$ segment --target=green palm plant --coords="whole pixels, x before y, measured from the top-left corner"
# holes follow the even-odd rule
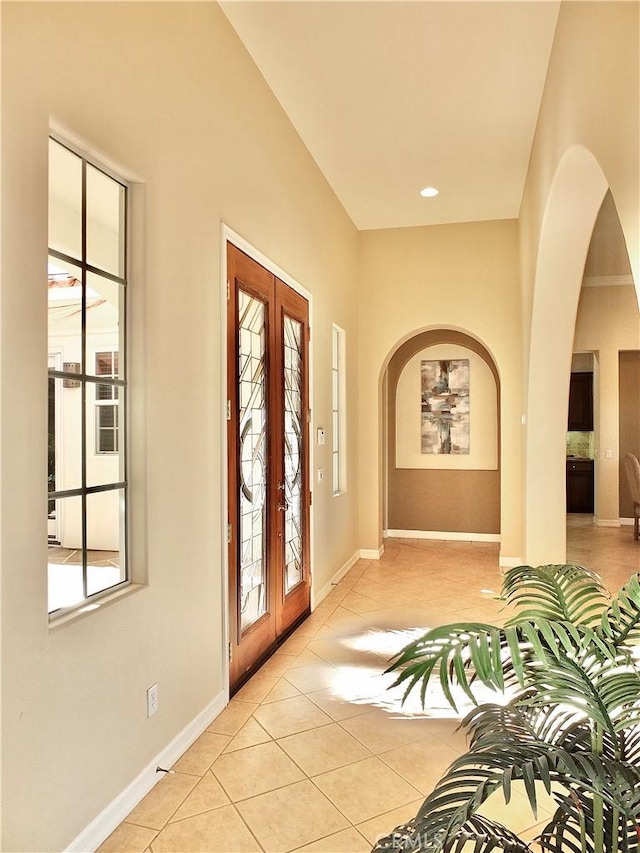
[[[514,781],[523,786],[535,816],[541,787],[554,797],[556,809],[537,841],[547,853],[628,853],[640,851],[640,675],[637,646],[640,642],[640,582],[635,574],[612,600],[596,573],[575,565],[522,566],[506,571],[500,598],[515,607],[517,614],[502,627],[481,623],[461,623],[435,628],[403,649],[388,668],[399,673],[393,686],[404,685],[404,697],[419,687],[424,706],[428,685],[436,679],[450,705],[457,711],[456,694],[465,696],[474,706],[461,723],[469,737],[469,751],[454,761],[412,820],[378,842],[374,852],[421,850],[431,853],[485,853],[498,849],[517,852],[532,850],[528,844],[504,826],[476,813],[488,797],[499,789],[508,803]],[[488,688],[500,695],[501,702],[481,704],[477,695]]]

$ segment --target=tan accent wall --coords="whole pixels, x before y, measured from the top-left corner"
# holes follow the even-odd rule
[[[500,404],[499,381],[495,364],[485,347],[467,335],[453,330],[439,329],[418,334],[400,347],[390,361],[387,372],[388,404],[386,408],[388,445],[387,475],[388,481],[387,530],[406,530],[483,533],[497,534],[500,530],[500,470],[442,470],[410,468],[398,468],[396,464],[396,393],[403,370],[413,357],[429,347],[444,344],[460,346],[480,356],[488,365],[496,385],[496,421],[498,428],[494,430],[494,440],[499,448],[499,418]]]
[[[620,485],[619,494],[621,518],[632,518],[634,513],[633,503],[622,463],[622,459],[625,453],[630,452],[640,459],[640,351],[624,351],[619,353],[619,434],[620,456]]]
[[[485,534],[500,534],[500,479],[498,471],[475,471],[396,469],[389,479],[388,529]]]

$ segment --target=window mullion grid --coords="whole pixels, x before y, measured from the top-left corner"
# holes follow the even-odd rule
[[[126,484],[128,484],[128,457],[129,437],[127,433],[129,393],[128,382],[128,364],[129,360],[127,324],[128,315],[129,233],[130,222],[129,215],[129,189],[125,187],[122,197],[122,205],[121,216],[123,227],[121,236],[122,244],[122,264],[119,272],[123,275],[122,290],[123,298],[119,300],[120,318],[120,325],[122,337],[119,342],[119,369],[118,376],[124,380],[126,385],[118,391],[121,407],[118,412],[118,451],[121,455],[121,465],[120,472]],[[124,577],[129,578],[129,531],[128,512],[121,516],[123,528],[121,532],[122,552],[124,561]],[[128,485],[125,485],[123,493],[125,509],[128,504]]]
[[[81,478],[82,494],[81,498],[82,524],[82,569],[83,599],[87,600],[88,584],[87,572],[88,554],[87,510],[87,383],[84,379],[82,383],[81,414]],[[86,303],[87,283],[87,164],[84,158],[82,160],[81,243],[82,292],[81,297],[81,371],[85,378],[87,374],[87,307]]]
[[[93,273],[117,284],[123,285],[127,282],[122,276],[113,274],[86,261],[82,266],[89,273]],[[49,247],[48,254],[52,257],[79,267],[79,259],[74,256]]]
[[[81,462],[79,487],[50,493],[50,499],[80,498],[81,507],[82,593],[85,601],[90,598],[88,586],[89,543],[88,495],[118,491],[126,506],[128,487],[126,480],[126,433],[113,427],[122,464],[115,482],[92,485],[88,484],[91,471],[89,456],[95,436],[88,434],[88,426],[96,408],[94,402],[98,385],[105,384],[111,387],[112,397],[118,392],[118,402],[112,399],[109,404],[119,408],[114,414],[121,426],[124,416],[121,410],[128,396],[125,366],[126,360],[121,358],[126,345],[126,310],[128,235],[127,187],[118,179],[102,169],[97,169],[122,186],[120,234],[121,241],[119,274],[115,274],[90,262],[89,255],[90,230],[89,219],[89,171],[95,167],[78,152],[73,152],[81,159],[80,250],[77,257],[49,246],[50,256],[78,268],[82,281],[80,301],[80,373],[49,368],[49,376],[57,380],[69,379],[80,382],[80,442]],[[112,353],[120,352],[119,376],[99,376],[94,369],[89,373],[90,344],[89,337],[90,328],[89,315],[92,307],[88,295],[88,275],[95,275],[119,286],[123,298],[118,300],[120,307],[119,325],[121,336],[118,346]],[[127,561],[128,533],[126,512],[121,510],[120,560]],[[124,581],[128,580],[128,570],[122,562]],[[114,586],[122,585],[122,581]]]

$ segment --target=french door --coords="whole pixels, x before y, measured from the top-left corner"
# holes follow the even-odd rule
[[[237,248],[228,243],[227,257],[228,285],[228,451],[230,667],[230,685],[232,691],[266,658],[286,632],[310,610],[309,536],[308,425],[308,301]]]

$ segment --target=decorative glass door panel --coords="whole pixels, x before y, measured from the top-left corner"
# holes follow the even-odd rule
[[[306,300],[234,246],[229,246],[227,260],[229,285],[228,322],[228,402],[229,559],[230,677],[232,691],[274,650],[280,638],[310,610],[310,578],[308,566],[309,496],[308,467],[308,381],[307,377],[308,307]]]
[[[238,372],[239,376],[240,482],[239,496],[240,584],[240,626],[243,631],[258,620],[267,611],[266,542],[266,501],[267,467],[265,363],[266,305],[239,289],[238,296],[239,333]]]
[[[285,593],[287,594],[299,583],[303,580],[303,529],[304,515],[302,503],[303,495],[302,463],[305,457],[302,402],[304,394],[302,373],[303,365],[302,345],[303,331],[301,323],[284,315],[284,488],[285,522],[284,547],[285,551]]]

